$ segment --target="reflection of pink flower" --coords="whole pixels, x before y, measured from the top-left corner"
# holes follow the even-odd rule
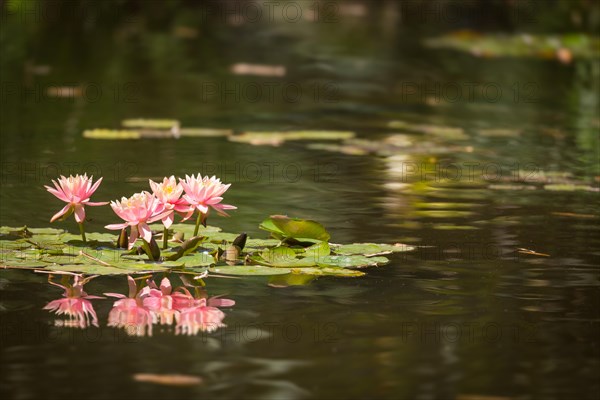
[[[217,308],[204,305],[197,305],[197,306],[181,310],[177,317],[176,334],[196,335],[199,331],[206,332],[212,332],[226,325],[222,322],[225,317],[225,314]]]
[[[212,332],[222,327],[227,326],[222,322],[226,315],[216,307],[227,307],[235,305],[235,301],[228,299],[219,298],[219,297],[195,299],[190,295],[185,295],[177,304],[179,312],[176,316],[177,321],[176,330],[176,334],[196,335],[199,332]]]
[[[192,216],[194,208],[189,205],[186,200],[181,197],[183,190],[181,183],[178,184],[174,176],[168,177],[170,178],[165,177],[162,183],[157,183],[151,180],[149,182],[154,194],[158,200],[164,207],[164,209],[170,211],[162,219],[163,225],[168,229],[172,224],[174,220],[174,214],[176,212],[183,216],[185,220]]]
[[[180,182],[185,192],[183,198],[192,206],[203,214],[207,214],[210,206],[220,214],[225,216],[229,215],[223,210],[230,210],[237,209],[237,207],[220,203],[223,199],[222,195],[227,191],[231,184],[224,184],[214,176],[209,178],[206,175],[203,179],[199,173],[196,178],[193,174],[191,177],[186,175],[186,180],[180,179]]]
[[[158,322],[163,325],[172,325],[177,311],[173,306],[172,286],[168,278],[163,278],[159,289],[151,280],[151,286],[147,286],[142,290],[143,304],[150,312],[154,324]]]
[[[64,216],[65,218],[69,215],[74,212],[77,223],[82,223],[85,219],[85,210],[84,206],[99,206],[108,204],[108,202],[90,202],[90,197],[97,189],[102,181],[102,177],[93,184],[93,177],[89,177],[85,174],[83,175],[69,176],[68,178],[61,176],[57,181],[53,180],[54,188],[45,185],[47,191],[68,204],[51,218],[51,223],[59,218]]]
[[[147,331],[148,336],[152,336],[152,321],[149,311],[143,305],[141,298],[137,294],[137,288],[134,279],[128,276],[129,292],[129,297],[116,293],[104,293],[108,296],[121,298],[114,303],[113,307],[108,316],[108,326],[120,328],[124,328],[129,335],[136,336],[145,336]]]
[[[164,207],[153,194],[145,191],[135,194],[129,198],[124,197],[119,201],[111,201],[110,205],[116,214],[126,222],[119,224],[111,224],[104,227],[113,230],[119,230],[129,226],[131,227],[131,233],[129,237],[129,249],[131,249],[139,235],[148,243],[152,240],[152,232],[147,223],[154,222],[163,218],[169,212],[164,212]]]
[[[67,315],[70,320],[57,322],[65,326],[73,327],[86,328],[91,324],[98,327],[98,319],[94,308],[89,300],[103,298],[98,296],[89,296],[83,289],[83,285],[94,277],[91,277],[83,279],[81,275],[74,275],[74,281],[72,285],[65,286],[52,282],[49,278],[48,282],[65,290],[63,298],[49,302],[43,309],[52,311],[59,315]]]

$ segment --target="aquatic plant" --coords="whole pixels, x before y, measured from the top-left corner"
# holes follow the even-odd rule
[[[165,210],[165,206],[151,193],[144,191],[143,192],[134,194],[129,198],[124,197],[119,201],[111,201],[110,205],[113,210],[126,223],[105,225],[105,228],[112,230],[122,230],[130,226],[130,232],[128,244],[130,250],[139,236],[143,239],[143,246],[151,260],[154,259],[154,254],[149,247],[152,240],[152,232],[148,224],[164,218],[171,210]]]
[[[182,197],[199,212],[197,218],[194,236],[197,236],[200,223],[206,226],[206,220],[209,211],[209,207],[214,209],[218,214],[225,216],[229,215],[223,210],[233,210],[238,208],[234,206],[220,203],[223,199],[222,195],[228,190],[231,184],[223,184],[219,179],[214,176],[210,177],[202,177],[200,173],[195,176],[186,176],[185,180],[180,178],[180,181],[185,193]]]
[[[103,179],[102,177],[93,184],[93,175],[88,178],[86,174],[83,175],[69,176],[68,178],[61,176],[57,181],[53,180],[54,188],[45,185],[46,190],[61,200],[67,203],[58,213],[54,214],[50,221],[53,222],[59,219],[66,219],[70,214],[74,213],[75,219],[79,226],[83,242],[86,242],[84,226],[85,216],[85,206],[100,206],[108,204],[108,202],[90,202],[90,197],[98,188]]]
[[[172,224],[174,220],[174,214],[177,213],[183,217],[182,221],[189,219],[193,214],[194,210],[185,199],[181,197],[183,193],[183,187],[181,183],[178,183],[174,176],[164,178],[162,183],[157,183],[149,179],[150,188],[151,187],[154,194],[165,210],[169,212],[161,219],[164,226],[163,239],[163,249],[168,248],[168,229]]]

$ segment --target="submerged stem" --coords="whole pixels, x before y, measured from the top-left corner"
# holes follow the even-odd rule
[[[86,237],[83,222],[79,223],[78,223],[80,231],[80,233],[82,237],[83,243],[86,243]]]

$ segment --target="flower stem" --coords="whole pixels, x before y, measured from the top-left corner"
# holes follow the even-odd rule
[[[152,251],[150,247],[149,243],[142,239],[142,247],[148,256],[150,261],[155,261],[155,260],[152,254]]]
[[[167,249],[168,247],[168,230],[165,226],[163,230],[163,249]]]
[[[82,237],[83,243],[86,243],[86,237],[83,222],[79,223],[78,223],[80,231],[80,233]]]
[[[201,222],[202,216],[203,214],[200,212],[198,212],[198,216],[196,222],[194,233],[194,237],[198,236],[199,228]]]

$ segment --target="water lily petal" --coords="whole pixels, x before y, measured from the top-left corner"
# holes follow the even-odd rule
[[[149,243],[152,239],[152,232],[148,225],[145,223],[141,223],[137,225],[139,230],[140,235],[145,241]]]
[[[71,204],[68,204],[65,206],[57,213],[51,218],[50,222],[53,222],[64,215],[68,216],[73,210],[73,208]]]
[[[84,206],[80,204],[76,204],[74,208],[75,218],[75,219],[77,223],[83,223],[85,220],[85,210]]]

